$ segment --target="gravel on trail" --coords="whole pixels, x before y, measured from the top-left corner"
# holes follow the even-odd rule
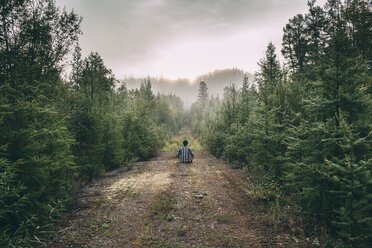
[[[81,189],[74,200],[74,207],[68,215],[63,218],[59,224],[60,230],[45,247],[103,247],[107,248],[116,247],[244,247],[275,247],[279,245],[272,231],[273,228],[262,221],[264,214],[262,203],[257,201],[249,189],[250,181],[244,171],[233,169],[227,164],[203,151],[198,151],[192,164],[182,164],[175,158],[175,154],[168,152],[161,152],[157,157],[145,162],[137,162],[129,172],[123,168],[110,172]]]

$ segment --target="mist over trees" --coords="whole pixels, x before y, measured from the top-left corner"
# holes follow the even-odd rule
[[[239,69],[234,68],[230,69],[215,70],[199,76],[194,80],[192,82],[188,79],[183,79],[171,80],[166,78],[162,78],[150,77],[153,87],[154,92],[158,92],[167,94],[170,93],[174,94],[180,97],[184,103],[185,107],[189,108],[192,104],[197,101],[199,82],[203,80],[208,83],[208,91],[211,96],[218,97],[216,96],[223,97],[224,87],[234,84],[240,86],[241,82],[244,72]],[[133,89],[138,87],[143,79],[141,78],[128,77],[121,80],[123,82],[127,85],[128,89]],[[248,73],[250,81],[254,78]]]
[[[76,189],[106,172],[123,166],[130,167],[132,161],[145,160],[155,155],[181,127],[189,126],[212,154],[228,161],[234,166],[248,171],[257,185],[253,191],[273,214],[276,228],[280,225],[290,229],[295,227],[297,235],[305,237],[313,235],[322,238],[321,242],[331,247],[369,247],[372,241],[371,199],[372,137],[372,48],[370,43],[372,32],[371,5],[367,0],[328,0],[325,6],[317,6],[313,0],[308,1],[308,13],[295,15],[283,29],[283,44],[281,52],[286,62],[282,65],[279,60],[277,48],[269,42],[264,57],[258,62],[259,70],[253,75],[234,69],[218,70],[198,77],[193,85],[186,79],[172,80],[148,77],[144,79],[129,78],[119,81],[98,52],[91,52],[84,59],[79,44],[81,19],[77,14],[56,8],[54,0],[8,0],[0,3],[0,247],[27,247],[38,241],[41,236],[60,216]],[[71,64],[72,70],[69,79],[61,78],[65,63]],[[286,215],[291,216],[292,223],[283,223]],[[66,61],[69,52],[73,53],[71,61]],[[184,102],[191,110],[184,112]]]

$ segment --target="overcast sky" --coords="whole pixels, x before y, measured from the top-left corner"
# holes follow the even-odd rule
[[[279,54],[283,27],[295,14],[307,12],[307,0],[105,0],[56,0],[58,6],[66,6],[67,10],[74,9],[83,19],[82,27],[83,35],[79,41],[85,55],[92,51],[97,51],[102,56],[107,67],[111,68],[118,79],[132,75],[136,77],[155,76],[163,76],[171,79],[182,78],[188,78],[192,80],[199,75],[213,70],[236,67],[252,73],[258,69],[257,62],[263,55],[269,40],[275,44]],[[325,0],[318,0],[317,3],[323,5]]]

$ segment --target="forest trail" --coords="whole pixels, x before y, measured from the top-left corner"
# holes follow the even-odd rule
[[[152,159],[145,162],[137,162],[131,170],[119,169],[110,173],[88,185],[80,191],[75,200],[75,209],[69,216],[62,220],[62,228],[54,239],[47,247],[173,247],[276,247],[278,239],[272,232],[270,227],[262,222],[264,214],[262,203],[255,201],[250,188],[250,183],[246,173],[233,169],[227,164],[203,151],[195,151],[196,158],[192,164],[180,164],[173,152],[162,152]]]

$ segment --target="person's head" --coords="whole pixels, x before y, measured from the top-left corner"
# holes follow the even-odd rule
[[[186,140],[184,140],[183,143],[184,146],[187,146],[188,145],[188,141]]]

